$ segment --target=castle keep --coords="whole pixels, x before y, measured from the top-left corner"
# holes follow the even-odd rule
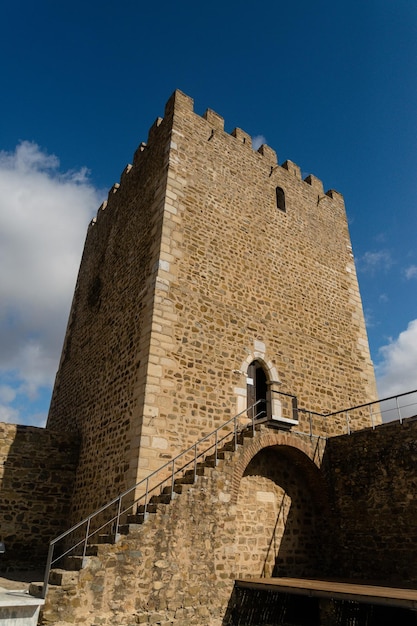
[[[158,118],[150,130],[147,143],[139,145],[132,166],[128,165],[89,227],[48,421],[48,428],[79,433],[82,443],[73,506],[75,521],[155,469],[247,406],[248,370],[253,361],[262,368],[271,395],[269,411],[276,415],[282,411],[276,390],[297,396],[299,404],[323,413],[375,399],[374,379],[342,195],[334,191],[324,192],[322,182],[312,175],[302,180],[299,167],[290,161],[278,165],[276,153],[265,144],[254,152],[249,135],[240,129],[226,134],[222,117],[209,109],[202,118],[193,111],[193,100],[177,90],[166,105],[164,119]],[[336,434],[341,425],[333,422],[327,435]]]
[[[250,136],[239,128],[225,133],[223,119],[210,109],[202,116],[195,114],[192,99],[177,90],[128,165],[89,225],[46,429],[0,424],[0,519],[3,539],[8,547],[5,563],[45,564],[49,542],[75,524],[78,526],[49,549],[46,581],[50,583],[39,623],[43,626],[131,626],[135,624],[193,626],[301,626],[415,624],[417,589],[417,489],[417,419],[382,424],[343,199],[337,191],[324,191],[321,181],[312,175],[302,178],[299,166],[288,160],[279,165],[275,151],[265,145],[254,151]],[[312,599],[313,590],[303,586],[305,598],[262,590],[265,580],[282,581],[289,577],[301,581],[334,578],[357,582],[378,578],[379,585],[403,587],[394,593],[373,591],[387,606],[381,615],[370,603],[362,622],[340,612],[333,595]],[[362,590],[337,596],[345,610],[364,604]],[[33,583],[31,593],[42,597],[47,585]],[[296,611],[306,610],[306,623]]]

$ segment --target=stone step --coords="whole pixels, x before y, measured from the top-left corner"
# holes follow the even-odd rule
[[[171,497],[170,492],[169,494],[165,494],[155,495],[151,497],[150,502],[152,504],[167,504],[171,501]]]
[[[154,503],[148,503],[146,507],[146,512],[149,513],[156,513],[158,509],[158,504]],[[137,509],[137,515],[139,515],[143,514],[145,510],[145,506],[144,505],[140,505]],[[132,516],[135,517],[137,516],[133,515],[128,515],[127,518],[127,522],[130,523],[130,519]]]
[[[145,508],[144,504],[137,507],[137,513],[127,515],[126,520],[126,525],[137,524],[141,525],[145,520],[144,518]],[[163,511],[168,505],[169,507],[170,499],[168,503],[148,503],[146,507],[146,520],[150,514],[154,514],[158,511]]]
[[[194,482],[194,469],[190,470],[187,470],[183,476],[183,477],[179,479],[179,482],[183,482],[186,484],[193,484]],[[197,464],[196,472],[196,476],[200,476],[204,475],[204,466],[198,467],[198,465]]]
[[[228,452],[222,448],[218,450],[217,455],[217,460],[223,460],[228,457],[227,456]],[[207,465],[207,462],[211,463],[215,461],[215,454],[213,453],[205,458],[205,462]]]
[[[228,442],[223,446],[222,450],[227,454],[231,456],[235,451],[239,445],[238,441],[236,444],[236,449],[235,447],[235,443],[233,438],[232,440]]]
[[[194,482],[194,472],[191,470],[187,470],[184,474],[184,475],[176,479],[175,480],[174,484],[177,485],[193,484]]]
[[[149,514],[147,511],[146,516],[146,518],[143,512],[142,513],[132,514],[128,515],[127,517],[126,524],[120,528],[124,528],[124,526],[128,526],[133,525],[142,526],[144,522],[148,519]],[[155,513],[155,511],[150,511],[150,513]]]
[[[79,579],[79,572],[75,571],[60,569],[52,569],[49,574],[49,582],[51,585],[62,586],[72,586],[76,585]]]
[[[203,463],[200,467],[199,465],[197,468],[197,476],[200,477],[206,476],[210,474],[212,467],[214,467],[214,462],[211,466]]]
[[[237,441],[240,445],[244,444],[245,440],[253,438],[255,436],[256,432],[254,433],[252,429],[251,429],[240,432],[237,437]]]
[[[98,556],[100,551],[100,548],[102,548],[103,544],[89,544],[86,549],[86,555],[89,556]]]
[[[115,544],[117,541],[116,537],[114,533],[110,533],[108,534],[101,534],[95,537],[95,542],[98,544]]]
[[[122,535],[128,535],[132,533],[137,532],[142,528],[143,521],[143,514],[142,517],[142,521],[140,522],[130,523],[124,524],[119,526],[119,533]],[[136,517],[138,516],[133,516]]]
[[[192,486],[192,483],[178,483],[173,485],[173,490],[175,494],[180,494],[187,490],[188,488]],[[172,489],[171,485],[170,485],[163,488],[162,493],[163,495],[167,495],[171,494],[171,489]]]
[[[222,451],[225,452],[235,452],[235,438],[233,437],[227,441],[226,442],[221,448]],[[239,444],[237,442],[236,444],[236,449]],[[239,437],[239,432],[238,435]]]
[[[63,562],[63,569],[71,571],[78,571],[82,569],[85,565],[84,560],[82,556],[66,556]]]
[[[43,589],[44,583],[42,582],[31,582],[29,585],[28,591],[31,596],[38,598],[42,598],[43,593]]]

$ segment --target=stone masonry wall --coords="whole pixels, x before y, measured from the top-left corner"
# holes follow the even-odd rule
[[[382,583],[415,588],[417,584],[417,418],[409,418],[402,424],[393,422],[347,436],[333,438],[328,441],[324,460],[334,508],[337,549],[333,566],[334,575],[358,580],[378,580]]]
[[[402,425],[394,423],[331,439],[327,443],[321,463],[314,442],[303,436],[264,429],[252,440],[246,440],[236,453],[229,452],[216,468],[207,468],[194,485],[190,485],[169,504],[159,504],[157,512],[114,545],[99,544],[95,556],[88,557],[86,566],[80,573],[66,572],[61,586],[50,587],[41,625],[127,626],[133,624],[220,626],[231,604],[234,578],[265,575],[329,577],[362,581],[372,580],[384,585],[416,587],[417,583],[417,515],[416,504],[417,418],[410,418]]]
[[[252,149],[250,137],[238,128],[230,134],[224,132],[222,118],[209,109],[202,118],[194,112],[192,99],[177,91],[166,107],[165,117],[173,116],[159,271],[155,295],[154,325],[150,340],[152,401],[143,424],[138,477],[143,476],[170,454],[174,455],[245,407],[247,370],[252,359],[260,360],[274,389],[297,395],[300,405],[323,413],[375,399],[375,386],[343,201],[337,192],[324,193],[322,182],[312,176],[302,181],[299,167],[288,161],[279,166],[274,150],[263,145],[257,153]],[[340,419],[329,422],[328,434],[342,433],[344,425]],[[284,189],[286,210],[277,209],[276,188]],[[300,414],[301,430],[309,430],[305,416]],[[317,422],[316,432],[322,432],[323,423]],[[367,417],[360,424],[369,425]]]
[[[80,573],[68,572],[61,587],[50,587],[41,624],[72,624],[94,626],[145,624],[216,626],[222,624],[233,589],[235,578],[241,576],[258,576],[276,560],[280,572],[295,576],[322,573],[324,550],[317,552],[318,540],[325,538],[325,518],[320,503],[322,496],[314,487],[321,473],[303,450],[313,455],[309,441],[305,438],[264,430],[255,442],[248,440],[236,453],[230,452],[217,468],[207,468],[194,485],[190,485],[169,504],[159,504],[157,512],[150,515],[148,520],[114,545],[99,545],[97,555],[88,557],[88,564]],[[287,455],[290,444],[301,446]],[[246,468],[240,481],[241,467]],[[285,529],[281,521],[283,514],[285,518]]]
[[[39,428],[0,423],[0,529],[1,539],[6,543],[6,553],[1,555],[0,569],[19,564],[22,568],[33,565],[44,566],[49,541],[66,529],[73,486],[78,453],[78,441],[71,435],[49,431]]]
[[[292,463],[280,449],[270,448],[258,453],[247,467],[241,481],[237,503],[236,518],[237,545],[243,547],[237,558],[239,565],[239,576],[286,576],[313,577],[323,572],[322,532],[315,507],[314,496],[302,472],[296,463]]]
[[[82,443],[71,517],[76,522],[136,482],[139,445],[146,394],[146,380],[152,367],[148,353],[153,311],[155,282],[157,274],[162,213],[161,204],[165,193],[166,147],[169,136],[168,124],[158,119],[150,130],[148,145],[142,143],[136,152],[133,163],[124,170],[120,184],[110,190],[108,200],[99,210],[96,218],[89,227],[49,414],[47,427],[78,432]]]

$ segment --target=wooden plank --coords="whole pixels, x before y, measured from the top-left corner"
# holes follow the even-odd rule
[[[378,586],[374,585],[325,580],[288,578],[245,578],[234,581],[238,587],[252,588],[293,594],[349,600],[370,604],[377,604],[401,607],[417,610],[417,590]]]

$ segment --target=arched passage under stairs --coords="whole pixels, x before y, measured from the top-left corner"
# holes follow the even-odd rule
[[[299,449],[288,445],[272,445],[259,450],[246,465],[240,480],[236,504],[236,540],[238,544],[236,552],[236,577],[259,576],[314,577],[324,574],[326,567],[326,548],[328,544],[326,533],[327,510],[325,489],[320,470],[306,454]]]

